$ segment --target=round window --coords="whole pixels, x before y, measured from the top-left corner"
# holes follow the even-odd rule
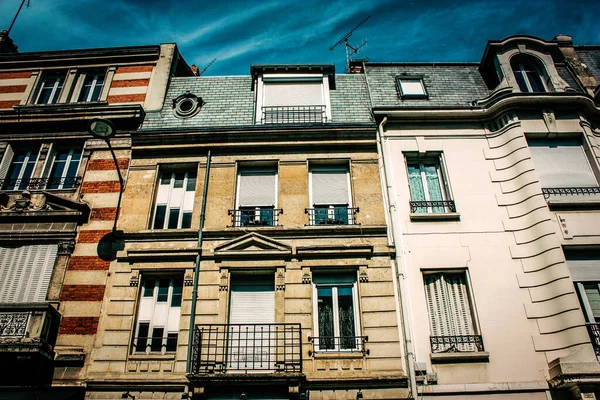
[[[188,92],[173,100],[173,111],[176,116],[182,118],[188,118],[193,116],[199,111],[203,104],[202,99]]]

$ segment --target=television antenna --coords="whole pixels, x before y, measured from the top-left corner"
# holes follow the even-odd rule
[[[213,63],[217,61],[217,60],[218,59],[214,58],[213,59],[210,63],[206,65],[202,71],[198,73],[200,74],[197,75],[201,76]]]
[[[9,34],[20,12],[22,8],[25,3],[25,1],[27,1],[27,8],[31,7],[30,6],[30,0],[23,0],[22,1],[11,23],[7,31],[7,35]]]
[[[356,47],[351,45],[348,41],[352,34],[356,30],[370,18],[370,14],[351,30],[343,36],[340,40],[330,47],[330,51],[332,51],[339,45],[343,43],[345,44],[346,56],[346,69],[348,70],[349,63],[352,56],[358,54],[359,50],[367,44],[366,38],[365,41]]]

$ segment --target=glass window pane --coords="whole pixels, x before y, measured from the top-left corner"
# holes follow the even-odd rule
[[[337,291],[338,295],[338,305],[339,321],[341,341],[341,348],[343,349],[356,348],[355,335],[356,337],[355,330],[354,309],[352,287],[338,287]]]
[[[192,215],[192,213],[190,212],[184,212],[182,216],[182,224],[181,228],[185,229],[191,227]]]
[[[334,339],[335,335],[334,328],[333,292],[332,288],[322,287],[317,288],[318,298],[318,317],[319,339],[319,349],[334,349]]]
[[[171,307],[179,307],[181,306],[182,294],[182,280],[180,279],[175,279],[173,283],[173,292],[171,302]]]
[[[168,298],[169,288],[169,279],[160,279],[158,289],[157,302],[167,302]]]
[[[188,178],[186,187],[186,191],[195,191],[196,183],[196,175],[195,171],[194,173],[189,172],[191,173],[188,173]]]
[[[150,350],[153,352],[161,352],[162,348],[164,329],[165,328],[153,328]]]
[[[166,212],[166,205],[157,205],[156,210],[155,219],[153,228],[156,229],[163,229],[164,227]]]
[[[526,75],[533,92],[545,92],[545,91],[540,75],[537,71],[526,71]]]
[[[184,173],[175,173],[175,179],[173,187],[176,188],[183,188],[183,184],[185,175]]]
[[[170,173],[162,173],[161,175],[160,184],[163,185],[169,185],[170,183],[172,174]]]
[[[143,296],[146,297],[153,297],[154,290],[155,284],[155,279],[146,279],[144,282],[144,289]]]
[[[180,210],[178,209],[170,209],[169,212],[168,229],[174,229],[178,228],[178,222]]]
[[[138,329],[138,335],[136,344],[135,349],[136,352],[146,352],[146,350],[148,339],[149,327],[149,323],[140,323]]]
[[[585,290],[586,296],[592,310],[594,318],[600,317],[600,292],[597,283],[584,283],[583,285]]]
[[[177,347],[177,338],[178,334],[176,333],[168,333],[167,339],[166,350],[168,352],[175,352]]]

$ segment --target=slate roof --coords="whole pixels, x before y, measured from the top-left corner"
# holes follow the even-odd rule
[[[583,63],[587,66],[588,70],[594,77],[600,83],[600,46],[575,46],[575,50],[577,54],[580,58]]]
[[[366,63],[366,70],[374,107],[438,108],[455,107],[469,107],[472,101],[487,97],[490,93],[478,70],[478,64],[466,64],[434,63],[424,64],[418,63],[412,64],[408,63],[394,64]],[[428,99],[402,99],[396,84],[396,77],[403,74],[422,76],[428,95]]]
[[[255,92],[251,90],[252,80],[250,76],[211,76],[207,77],[176,77],[171,80],[161,112],[147,113],[140,131],[164,129],[194,129],[254,126],[254,102]],[[332,117],[331,124],[365,124],[372,124],[369,96],[364,75],[336,75],[336,90],[330,90]],[[205,103],[199,113],[190,118],[178,118],[173,114],[172,109],[173,99],[189,91],[202,99]]]

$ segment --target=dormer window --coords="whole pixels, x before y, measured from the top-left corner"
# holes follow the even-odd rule
[[[322,124],[331,120],[331,109],[329,95],[329,91],[333,86],[333,66],[253,66],[252,71],[256,78],[254,82],[256,93],[256,115],[255,122],[259,124]]]
[[[530,93],[535,92],[549,92],[548,80],[545,68],[539,60],[532,56],[523,54],[519,54],[511,58],[511,67],[521,92],[526,92]]]

